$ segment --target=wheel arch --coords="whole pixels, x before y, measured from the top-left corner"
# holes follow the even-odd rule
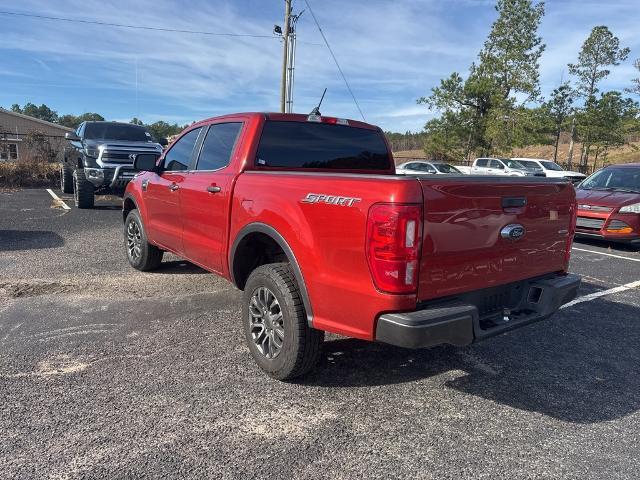
[[[313,314],[311,305],[303,275],[296,257],[292,249],[286,240],[276,229],[269,225],[257,222],[246,225],[239,231],[231,247],[228,260],[229,272],[232,283],[241,290],[243,290],[249,275],[257,267],[270,262],[259,262],[251,268],[247,268],[247,263],[242,264],[243,254],[251,251],[252,240],[265,239],[275,243],[286,257],[290,265],[293,272],[300,291],[305,309],[308,324],[312,327]]]

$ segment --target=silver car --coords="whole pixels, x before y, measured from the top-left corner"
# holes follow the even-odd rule
[[[463,175],[456,167],[443,162],[413,160],[415,161],[409,161],[396,166],[396,174],[413,175],[421,175],[444,174]]]

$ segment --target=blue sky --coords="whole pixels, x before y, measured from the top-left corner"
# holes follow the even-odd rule
[[[45,103],[62,114],[95,111],[112,120],[128,120],[135,116],[148,123],[159,119],[182,123],[236,111],[278,111],[282,43],[276,38],[232,38],[105,27],[0,15],[0,106],[8,107],[14,103]],[[452,71],[465,73],[477,54],[496,16],[493,0],[309,0],[368,120],[392,131],[418,130],[435,114],[415,102]],[[18,2],[0,1],[0,10],[91,20],[178,29],[270,35],[274,24],[282,24],[283,0],[55,0],[22,0]],[[540,65],[543,94],[558,84],[568,61],[575,61],[579,48],[593,26],[605,24],[632,50],[629,60],[616,68],[602,86],[606,89],[623,89],[637,73],[632,66],[633,59],[640,57],[639,13],[637,0],[601,1],[579,0],[548,0],[540,32],[547,46]],[[308,11],[299,21],[294,110],[306,113],[311,110],[325,87],[329,88],[322,109],[324,114],[358,119],[359,115]],[[303,0],[294,0],[294,12],[305,8]]]

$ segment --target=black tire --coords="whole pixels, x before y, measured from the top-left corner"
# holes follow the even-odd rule
[[[131,266],[136,269],[142,271],[150,271],[158,268],[162,261],[163,251],[157,247],[149,243],[146,234],[143,223],[137,210],[132,210],[128,214],[124,224],[124,239],[127,258]],[[135,256],[135,249],[132,248],[130,234],[137,235],[133,232],[139,232],[139,254]]]
[[[82,209],[89,209],[94,207],[94,189],[93,184],[86,179],[84,170],[80,169],[76,169],[73,173],[72,177],[73,179],[73,184],[74,202],[77,208]]]
[[[60,187],[62,192],[68,194],[73,193],[73,174],[71,170],[63,164],[61,164],[60,177]]]
[[[243,298],[242,319],[245,336],[249,349],[257,364],[271,377],[280,380],[289,380],[303,375],[311,370],[316,364],[320,356],[321,348],[325,332],[309,328],[300,290],[288,263],[275,263],[260,266],[252,272],[245,286]],[[279,352],[272,358],[268,358],[266,354],[261,352],[252,333],[252,328],[255,328],[255,316],[250,313],[253,298],[264,286],[275,296],[279,310],[282,314],[281,320],[284,331],[284,337]]]

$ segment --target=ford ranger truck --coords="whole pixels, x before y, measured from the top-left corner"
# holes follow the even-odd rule
[[[166,250],[229,280],[243,292],[241,321],[249,350],[260,367],[274,378],[285,380],[305,374],[316,364],[325,332],[412,348],[449,344],[463,346],[547,318],[575,296],[581,280],[568,272],[576,215],[575,190],[569,181],[553,178],[440,175],[428,176],[396,175],[392,155],[381,129],[358,121],[315,115],[264,113],[243,113],[209,119],[189,126],[163,155],[139,154],[134,167],[143,171],[128,184],[123,201],[124,235],[127,259],[134,268],[145,271],[158,268]]]

